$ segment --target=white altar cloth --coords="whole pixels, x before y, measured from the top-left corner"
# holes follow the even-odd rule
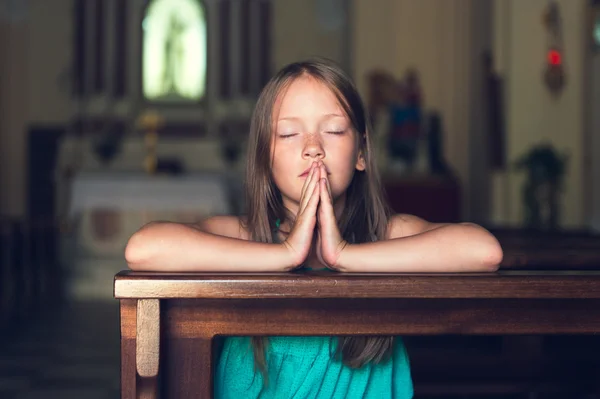
[[[235,191],[237,185],[232,184],[232,179],[223,173],[207,173],[176,176],[151,176],[140,173],[82,173],[76,176],[71,183],[69,194],[68,217],[71,229],[62,235],[61,256],[64,264],[68,267],[71,280],[69,284],[71,293],[77,297],[112,298],[112,276],[127,267],[124,257],[124,251],[129,237],[145,224],[154,221],[168,221],[186,223],[193,223],[212,215],[234,213],[232,201],[238,199]]]
[[[78,175],[72,182],[69,210],[69,215],[73,217],[82,212],[92,209],[117,209],[122,211],[135,210],[152,210],[156,211],[179,210],[188,210],[214,214],[230,213],[231,209],[227,181],[222,174],[198,174],[173,177],[153,176],[138,174],[121,173],[108,175],[102,174],[87,173]]]

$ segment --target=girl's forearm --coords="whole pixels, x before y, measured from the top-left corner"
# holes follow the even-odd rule
[[[336,268],[342,272],[489,272],[496,271],[502,259],[502,249],[494,236],[481,227],[470,224],[452,224],[412,236],[370,243],[347,245],[340,255]]]
[[[130,268],[137,271],[184,272],[272,272],[292,270],[296,266],[291,263],[289,250],[280,244],[260,243],[210,234],[182,224],[170,223],[153,223],[142,228],[130,238],[125,251],[125,257]]]

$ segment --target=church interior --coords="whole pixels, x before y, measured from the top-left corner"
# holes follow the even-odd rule
[[[500,269],[600,270],[600,0],[9,0],[0,2],[0,399],[117,398],[120,390],[119,303],[113,296],[113,276],[128,267],[123,256],[128,237],[144,224],[157,219],[191,223],[215,214],[242,214],[246,140],[251,114],[260,90],[276,70],[289,63],[320,55],[336,61],[353,79],[370,113],[375,154],[389,204],[396,212],[414,214],[434,222],[475,222],[496,233],[506,254]],[[574,337],[546,336],[406,337],[406,343],[413,362],[416,399],[516,398],[600,398],[599,337]]]

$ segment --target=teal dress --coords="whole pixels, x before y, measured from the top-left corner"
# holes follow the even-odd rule
[[[359,369],[353,369],[345,365],[334,356],[338,338],[322,336],[276,336],[268,338],[266,356],[268,383],[264,383],[262,373],[255,369],[253,352],[250,337],[225,337],[215,373],[214,399],[411,399],[413,395],[413,387],[408,356],[404,345],[400,337],[396,337],[393,354],[388,361],[377,364],[368,364]],[[275,223],[275,229],[279,229],[279,219]]]
[[[214,391],[216,399],[408,399],[413,398],[413,388],[408,357],[401,339],[396,339],[393,355],[387,362],[375,364],[368,364],[359,369],[353,369],[344,365],[333,356],[337,339],[332,337],[297,337],[279,336],[269,337],[266,355],[269,383],[264,385],[262,374],[255,370],[250,337],[227,337],[224,342],[220,358],[215,371]]]

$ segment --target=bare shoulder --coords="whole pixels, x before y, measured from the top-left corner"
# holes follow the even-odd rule
[[[241,217],[224,215],[225,216],[212,216],[201,221],[193,226],[200,230],[208,233],[227,237],[247,240],[249,239],[249,235],[247,231],[243,226],[243,220]]]
[[[388,239],[390,239],[406,237],[418,234],[438,228],[446,225],[447,224],[433,223],[414,215],[406,214],[397,214],[391,217],[388,228]]]

